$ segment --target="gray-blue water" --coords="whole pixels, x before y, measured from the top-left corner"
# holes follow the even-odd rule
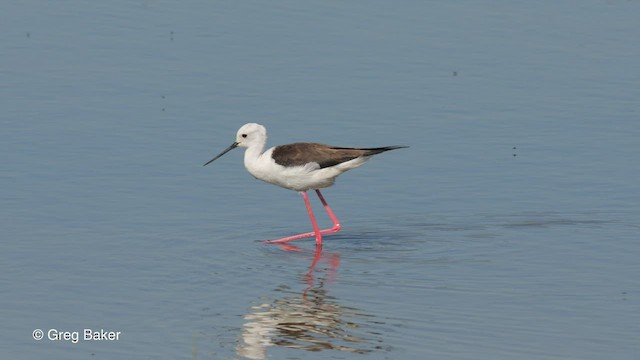
[[[636,359],[640,353],[640,165],[640,1],[587,1],[576,2],[488,1],[321,1],[218,1],[2,2],[0,28],[0,351],[6,359],[329,359]],[[323,253],[315,253],[313,239],[296,242],[297,252],[257,242],[311,229],[300,195],[253,179],[242,166],[242,150],[236,150],[203,169],[202,164],[231,144],[240,125],[256,121],[268,127],[271,145],[311,140],[342,146],[410,145],[405,149],[379,155],[364,166],[341,176],[324,194],[344,227],[338,235],[326,237]],[[83,340],[84,329],[120,332],[117,340]],[[79,341],[50,340],[56,331],[78,332]],[[322,227],[331,225],[314,194],[310,195]],[[43,340],[33,340],[34,329],[43,330]]]

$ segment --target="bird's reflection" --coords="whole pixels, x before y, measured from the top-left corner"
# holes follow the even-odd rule
[[[340,253],[323,253],[322,248],[318,246],[313,254],[313,259],[308,271],[301,276],[301,282],[306,286],[301,293],[292,290],[289,286],[282,285],[275,289],[283,296],[270,302],[252,306],[249,313],[244,316],[245,321],[237,348],[237,354],[250,359],[266,359],[268,347],[279,346],[317,352],[325,350],[334,350],[355,353],[367,353],[381,348],[381,340],[370,337],[377,337],[375,333],[362,328],[366,323],[373,322],[371,315],[367,315],[357,308],[340,305],[338,300],[329,294],[326,286],[335,281],[340,259]],[[283,250],[301,252],[305,251],[293,245],[281,245]]]

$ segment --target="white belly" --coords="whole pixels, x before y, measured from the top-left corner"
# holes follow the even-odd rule
[[[245,166],[250,173],[258,179],[281,187],[296,191],[305,191],[313,189],[319,189],[328,187],[334,184],[336,177],[344,172],[362,165],[368,158],[358,158],[330,167],[320,169],[317,163],[310,163],[303,166],[285,167],[277,164],[271,159],[270,155],[271,151],[267,151],[258,158],[258,161],[248,161],[245,157]]]

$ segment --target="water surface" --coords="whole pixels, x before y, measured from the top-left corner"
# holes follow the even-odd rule
[[[579,4],[464,2],[325,2],[313,4],[294,2],[111,2],[98,4],[73,1],[46,3],[27,1],[2,5],[0,64],[1,145],[0,172],[0,283],[1,349],[13,359],[59,358],[326,359],[603,359],[634,359],[640,351],[639,246],[640,191],[638,187],[640,50],[629,40],[640,37],[640,4],[632,1],[587,1]],[[344,226],[340,233],[327,237],[320,252],[309,239],[284,248],[258,242],[311,229],[303,203],[298,194],[254,180],[244,169],[239,149],[203,169],[201,165],[230,144],[238,127],[248,121],[267,125],[271,145],[308,140],[344,146],[410,145],[406,148],[380,155],[361,168],[344,175],[324,194]],[[118,341],[35,341],[33,329],[80,332],[84,329],[121,331]],[[331,225],[318,201],[310,195],[322,227]]]

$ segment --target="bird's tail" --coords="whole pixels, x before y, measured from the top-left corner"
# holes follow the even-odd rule
[[[363,156],[370,156],[374,155],[391,150],[393,150],[403,148],[407,148],[410,146],[384,146],[386,147],[366,148],[361,148],[339,147],[331,147],[334,149],[340,149],[349,150],[347,149],[355,150],[359,150],[364,152]]]

